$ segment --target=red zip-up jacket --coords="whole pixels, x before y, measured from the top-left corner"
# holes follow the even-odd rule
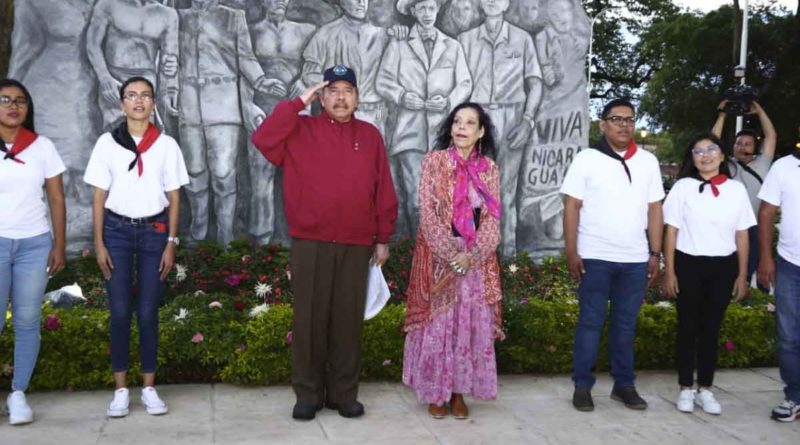
[[[371,245],[375,243],[387,243],[394,230],[397,213],[397,199],[382,138],[376,127],[355,117],[346,123],[336,122],[324,112],[319,116],[302,116],[297,114],[305,108],[301,98],[280,102],[252,135],[252,142],[271,163],[284,169],[283,183],[284,205],[290,233],[293,238],[359,245]]]

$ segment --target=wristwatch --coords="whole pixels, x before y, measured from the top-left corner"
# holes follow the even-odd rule
[[[167,242],[169,243],[170,242],[175,244],[175,246],[178,246],[180,244],[180,240],[178,236],[172,237],[171,236],[167,238]]]
[[[652,257],[659,258],[659,260],[661,256],[661,252],[653,251],[649,251],[649,255]]]

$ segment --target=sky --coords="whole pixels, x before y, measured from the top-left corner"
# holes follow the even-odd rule
[[[674,3],[683,7],[689,7],[693,9],[698,9],[704,12],[717,9],[720,6],[724,4],[733,4],[733,0],[673,0]],[[797,8],[797,0],[777,0],[777,4],[782,5],[793,11]],[[750,5],[767,3],[767,0],[749,0]],[[745,0],[739,0],[741,6]]]

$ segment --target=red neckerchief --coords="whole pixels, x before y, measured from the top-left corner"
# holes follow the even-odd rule
[[[4,160],[8,159],[21,164],[25,164],[25,162],[15,157],[27,148],[37,139],[38,135],[24,127],[20,127],[17,132],[14,142],[10,150],[5,147],[5,144],[0,144],[0,151],[5,152]]]
[[[636,153],[638,149],[634,140],[632,138],[629,143],[627,149],[622,157],[612,149],[605,138],[606,137],[602,137],[595,148],[596,149],[604,154],[620,161],[622,164],[630,182],[632,182],[632,179],[630,171],[625,161],[633,157]]]
[[[127,127],[127,122],[123,121],[119,126],[112,130],[111,134],[114,141],[126,149],[134,153],[135,158],[130,164],[128,170],[132,170],[134,165],[138,166],[138,175],[141,177],[143,173],[143,164],[141,158],[141,154],[145,153],[154,143],[160,135],[160,131],[152,123],[148,123],[148,127],[140,142],[136,144]]]
[[[138,169],[138,173],[141,178],[143,171],[143,163],[141,159],[141,154],[145,153],[152,146],[159,136],[160,132],[156,126],[149,122],[148,128],[145,133],[141,141],[137,144],[136,149],[136,160]]]
[[[702,179],[699,175],[695,178],[701,181],[699,188],[699,192],[702,194],[706,185],[710,185],[714,197],[719,197],[720,192],[717,186],[720,185],[728,180],[728,176],[724,174],[717,174],[717,175],[707,180]]]

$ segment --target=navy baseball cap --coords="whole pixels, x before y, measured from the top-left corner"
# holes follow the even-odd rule
[[[357,88],[356,76],[354,71],[350,68],[343,65],[338,65],[328,68],[324,73],[323,80],[332,83],[338,81],[346,81],[350,83],[353,87]]]

